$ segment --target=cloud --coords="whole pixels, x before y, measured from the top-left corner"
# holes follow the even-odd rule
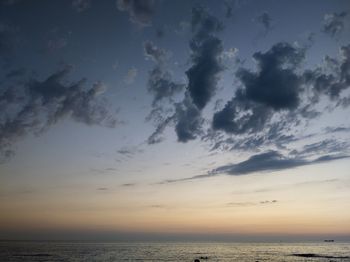
[[[267,12],[263,12],[263,13],[256,17],[255,21],[261,25],[264,29],[265,33],[264,33],[265,35],[271,30],[272,26],[272,19],[268,13]]]
[[[151,134],[147,140],[147,144],[155,144],[160,143],[163,139],[162,135],[166,127],[171,124],[175,118],[174,113],[174,96],[180,93],[184,89],[185,85],[172,80],[172,74],[167,65],[170,54],[165,50],[158,47],[151,41],[146,41],[144,44],[144,51],[146,59],[152,60],[155,64],[153,68],[149,71],[148,82],[148,92],[153,96],[152,109],[148,116],[147,115],[146,120],[155,122],[156,130]]]
[[[158,124],[156,127],[155,131],[148,137],[147,142],[150,145],[159,143],[163,141],[163,139],[162,135],[166,127],[173,122],[175,115],[168,117],[161,121],[160,120]]]
[[[255,133],[263,130],[270,121],[275,113],[283,111],[287,112],[296,109],[300,103],[300,99],[299,95],[302,90],[302,78],[296,71],[304,57],[304,50],[282,42],[274,45],[266,53],[258,52],[254,53],[253,57],[257,64],[258,70],[254,72],[244,68],[239,68],[236,73],[237,79],[241,82],[242,86],[235,91],[235,96],[229,101],[226,104],[222,110],[216,112],[213,117],[212,128],[215,130],[222,130],[229,134],[242,134]]]
[[[187,94],[183,102],[176,105],[176,112],[175,116],[176,120],[176,124],[175,129],[179,142],[187,142],[194,139],[202,133],[201,128],[204,120],[201,116],[200,110],[192,103],[190,98]]]
[[[130,68],[127,72],[127,73],[124,78],[124,83],[128,85],[130,85],[134,83],[138,74],[138,70],[135,68]]]
[[[310,160],[301,156],[286,156],[277,151],[271,150],[266,152],[257,154],[250,156],[247,160],[237,163],[220,166],[210,171],[205,174],[185,178],[169,180],[164,180],[158,184],[165,184],[178,182],[189,181],[212,177],[223,174],[238,176],[264,172],[264,173],[268,172],[281,171],[296,168],[301,166],[312,165],[327,162],[348,158],[350,157],[350,155],[343,155],[335,154],[325,155]]]
[[[264,201],[256,202],[230,202],[226,204],[229,207],[243,207],[258,206],[260,205],[275,204],[279,202],[276,200],[262,200]]]
[[[165,50],[157,47],[150,41],[146,41],[144,44],[144,50],[145,56],[155,62],[155,65],[153,69],[149,71],[148,86],[148,90],[154,97],[153,102],[153,106],[165,99],[171,99],[173,95],[174,95],[182,91],[184,87],[184,84],[177,83],[172,80],[172,76],[171,72],[167,68],[166,63],[167,57],[170,55]]]
[[[131,187],[136,186],[136,183],[125,183],[120,185],[122,187]]]
[[[267,108],[267,107],[248,102],[249,101],[240,101],[240,99],[236,97],[229,101],[222,110],[215,113],[213,119],[212,126],[214,130],[222,130],[228,133],[239,134],[255,132],[261,131],[265,127],[265,123],[271,118],[271,109]],[[244,110],[248,113],[243,114]]]
[[[338,126],[340,127],[327,127],[325,131],[327,132],[325,133],[329,133],[344,132],[350,132],[350,127]]]
[[[312,180],[306,181],[290,184],[280,184],[276,186],[268,187],[263,187],[254,189],[246,190],[238,190],[231,192],[234,194],[240,195],[253,194],[270,192],[283,191],[291,189],[298,188],[311,185],[320,185],[336,183],[342,182],[342,180],[336,179],[328,179],[326,180]]]
[[[0,107],[4,109],[0,115],[0,151],[4,157],[9,155],[13,144],[18,140],[28,134],[39,134],[66,117],[88,125],[99,125],[109,127],[114,127],[117,122],[114,116],[109,111],[105,103],[98,99],[99,94],[104,91],[105,87],[101,82],[96,82],[90,88],[86,88],[86,80],[82,79],[76,82],[70,83],[65,81],[72,68],[66,68],[52,74],[44,80],[32,79],[17,86],[10,86],[4,89],[0,95]]]
[[[72,6],[77,12],[81,12],[85,11],[91,7],[91,2],[93,1],[89,0],[73,0],[72,2]]]
[[[234,47],[232,48],[230,48],[222,53],[222,57],[226,59],[232,59],[236,57],[238,52],[238,49]]]
[[[168,54],[167,53],[165,50],[158,47],[152,42],[151,41],[147,41],[143,44],[145,56],[150,59],[159,64],[160,64],[164,63]]]
[[[41,52],[50,54],[61,50],[65,48],[69,45],[69,41],[70,33],[63,30],[58,27],[53,27],[45,34],[45,38]]]
[[[242,175],[256,172],[281,170],[295,167],[307,164],[304,160],[296,158],[287,158],[282,155],[276,151],[270,151],[268,152],[251,156],[248,160],[241,162],[237,164],[232,164],[220,167],[212,171],[212,173],[227,173],[233,175]]]
[[[202,7],[197,7],[192,9],[192,17],[191,24],[193,36],[190,42],[191,54],[191,60],[193,64],[186,72],[188,79],[188,90],[193,102],[201,111],[214,95],[217,88],[218,75],[223,69],[220,57],[221,57],[223,50],[222,41],[214,35],[223,29],[223,24],[216,18],[207,13]]]
[[[309,156],[310,154],[315,155],[326,154],[335,153],[339,153],[337,154],[344,152],[349,148],[349,144],[346,142],[341,142],[334,139],[326,139],[321,141],[309,144],[304,145],[300,150],[293,150],[290,154],[295,154],[301,156]]]
[[[126,146],[121,148],[116,151],[119,156],[120,157],[115,160],[118,160],[119,162],[124,161],[125,161],[132,158],[137,154],[143,153],[145,151],[138,146]]]
[[[345,20],[348,15],[348,13],[344,11],[345,12],[338,12],[340,13],[334,12],[335,13],[326,14],[324,17],[324,21],[322,31],[332,37],[339,36],[339,35],[343,30],[345,26]]]
[[[287,43],[277,43],[266,53],[256,52],[253,57],[257,63],[258,68],[258,72],[252,72],[246,69],[242,68],[238,71],[236,75],[243,84],[245,88],[243,94],[246,99],[265,105],[275,110],[296,108],[299,103],[300,81],[298,76],[295,71],[296,67],[300,64],[304,57],[304,50],[294,47]]]
[[[233,97],[220,109],[218,107],[213,115],[211,129],[201,138],[207,141],[211,141],[212,150],[245,150],[256,151],[266,146],[270,146],[276,149],[287,149],[288,144],[307,138],[305,135],[297,136],[297,132],[327,111],[340,107],[345,108],[349,106],[350,97],[345,91],[349,91],[350,83],[350,45],[340,46],[339,57],[334,58],[326,56],[323,62],[312,69],[304,69],[305,53],[308,49],[281,42],[274,45],[265,52],[256,52],[253,56],[257,64],[257,68],[255,72],[245,68],[241,67],[235,72],[238,85]],[[348,144],[338,141],[326,141],[319,149],[324,149],[322,153],[331,153],[338,148],[340,152],[345,152]],[[296,153],[300,155],[302,153],[299,149]]]
[[[154,14],[155,2],[155,0],[117,0],[117,6],[118,10],[123,11],[125,11],[129,13],[130,19],[132,22],[137,24],[140,26],[150,26],[151,24],[152,18]]]
[[[66,38],[62,37],[58,37],[58,38],[49,39],[47,43],[46,50],[50,52],[53,52],[62,49],[67,46],[68,42]]]
[[[258,172],[275,171],[289,169],[297,167],[325,162],[346,158],[350,156],[342,155],[327,155],[317,158],[313,160],[309,160],[299,157],[287,157],[280,153],[276,151],[269,151],[264,153],[263,153],[252,156],[246,160],[235,164],[231,164],[219,167],[215,169],[210,172],[212,175],[225,173],[231,175],[244,175]]]
[[[96,189],[99,191],[106,191],[110,189],[106,187],[105,187],[101,187]]]
[[[156,129],[148,139],[148,144],[154,144],[162,141],[162,134],[167,126],[174,123],[178,141],[185,143],[196,138],[203,133],[202,128],[204,120],[201,115],[201,111],[214,95],[217,88],[218,74],[223,70],[223,66],[221,62],[223,53],[222,41],[216,37],[216,33],[220,32],[223,28],[222,23],[216,18],[208,13],[204,8],[199,6],[192,9],[192,17],[191,21],[192,37],[190,41],[191,57],[192,66],[186,72],[188,83],[184,97],[183,102],[175,102],[170,99],[169,102],[174,108],[155,107],[148,118],[158,117]],[[149,83],[149,91],[154,94],[153,106],[164,98],[170,98],[175,94],[183,90],[184,85],[174,83],[171,79],[170,74],[164,68],[164,63],[166,55],[165,51],[157,47],[151,42],[145,42],[144,47],[146,56],[153,60],[157,66],[150,72]],[[169,113],[164,117],[164,112]]]
[[[342,91],[350,87],[350,44],[340,47],[340,59],[334,59],[329,57],[325,57],[325,63],[326,68],[319,67],[313,70],[306,70],[303,75],[303,80],[305,84],[310,86],[314,96],[312,98],[313,102],[319,102],[319,96],[323,94],[329,97],[333,101],[337,101],[338,105],[349,106],[345,103],[342,103],[344,98],[341,98],[340,95]]]
[[[192,17],[191,21],[192,35],[190,42],[191,56],[192,66],[186,72],[188,83],[183,101],[179,103],[175,103],[175,112],[171,118],[175,123],[175,130],[179,142],[185,143],[196,138],[203,133],[202,128],[204,120],[201,114],[202,110],[214,95],[217,88],[218,75],[223,69],[221,61],[223,50],[222,41],[215,35],[223,29],[222,23],[215,17],[209,14],[204,8],[199,6],[192,9]]]

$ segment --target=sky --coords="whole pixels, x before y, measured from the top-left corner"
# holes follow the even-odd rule
[[[0,0],[0,239],[175,240],[229,240],[240,241],[350,239],[350,11],[347,0],[264,0],[180,1],[162,0]]]

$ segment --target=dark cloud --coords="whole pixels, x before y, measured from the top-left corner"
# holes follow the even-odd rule
[[[278,43],[266,52],[256,52],[253,57],[257,63],[257,71],[255,72],[242,67],[237,70],[236,77],[241,85],[237,89],[233,98],[227,102],[223,108],[214,113],[212,123],[212,130],[202,139],[212,141],[212,150],[255,150],[267,145],[272,145],[280,149],[286,149],[286,145],[301,139],[294,135],[292,130],[305,126],[311,121],[322,115],[322,109],[332,110],[339,106],[346,107],[350,106],[350,97],[343,95],[350,86],[350,45],[341,46],[339,58],[325,57],[323,64],[319,65],[314,69],[302,69],[306,48],[299,48],[286,43]],[[341,147],[345,150],[348,145],[338,144],[333,147]],[[215,131],[223,131],[226,137]],[[330,98],[324,101],[321,96]],[[331,152],[329,147],[324,152]]]
[[[105,104],[98,99],[98,95],[104,91],[104,85],[99,82],[95,83],[91,88],[85,88],[86,80],[82,79],[76,82],[69,83],[65,80],[71,69],[67,68],[56,72],[44,80],[32,79],[18,86],[11,86],[3,89],[0,95],[0,107],[4,109],[0,114],[0,150],[5,156],[9,154],[12,144],[27,134],[39,134],[60,120],[68,117],[76,121],[89,125],[100,125],[110,127],[114,127],[117,122],[113,115],[111,115]]]
[[[340,127],[327,127],[325,131],[327,132],[325,133],[329,133],[333,134],[331,133],[342,132],[350,132],[350,127],[338,126]]]
[[[322,31],[329,35],[333,37],[338,36],[343,30],[345,26],[345,20],[348,14],[348,13],[344,11],[345,12],[338,12],[340,13],[335,12],[330,14],[326,14],[324,17],[324,21]]]
[[[172,81],[172,76],[169,71],[165,71],[160,67],[156,66],[158,67],[156,67],[150,71],[149,75],[148,84],[148,88],[149,92],[153,94],[154,98],[153,103],[156,103],[161,100],[165,98],[171,98],[173,95],[178,93],[182,91],[185,85]]]
[[[335,153],[339,154],[345,152],[349,148],[349,144],[347,142],[343,142],[333,139],[326,139],[321,141],[309,144],[304,145],[300,150],[295,150],[290,153],[295,154],[301,156],[311,156],[309,155],[315,156],[313,155],[328,154]]]
[[[77,12],[81,12],[85,11],[91,7],[91,2],[93,1],[89,0],[73,0],[72,2],[72,6]]]
[[[153,102],[153,106],[165,99],[171,99],[173,95],[174,95],[182,91],[184,87],[184,84],[177,83],[172,80],[172,76],[171,72],[167,69],[166,62],[168,54],[164,49],[159,48],[149,41],[144,43],[144,50],[146,58],[149,58],[155,62],[155,66],[149,73],[148,86],[148,90],[154,97]]]
[[[223,49],[221,40],[215,36],[217,32],[221,31],[223,27],[222,23],[216,18],[211,15],[202,7],[196,7],[192,9],[192,15],[191,26],[193,35],[190,42],[191,56],[191,60],[193,64],[186,72],[188,80],[188,84],[184,99],[182,103],[176,103],[174,116],[175,122],[175,129],[179,142],[187,142],[194,139],[202,133],[202,127],[204,120],[201,115],[201,111],[214,95],[217,88],[218,75],[223,69],[221,60]]]
[[[162,141],[161,135],[166,127],[175,122],[175,129],[179,142],[187,142],[194,139],[202,133],[202,127],[204,120],[201,115],[201,111],[214,95],[217,88],[218,74],[224,69],[221,61],[223,50],[222,41],[215,35],[223,29],[222,23],[216,18],[211,15],[202,7],[196,7],[192,9],[192,18],[191,22],[192,36],[190,43],[192,65],[186,72],[188,80],[188,84],[183,101],[175,103],[174,112],[164,117],[160,117],[155,132],[148,138],[148,143],[152,144]],[[183,85],[174,83],[171,79],[168,71],[164,71],[164,62],[166,55],[165,51],[156,47],[150,42],[146,42],[144,46],[146,56],[156,62],[156,67],[150,72],[149,83],[149,91],[154,94],[154,98],[153,105],[165,98],[171,97],[182,90]],[[157,108],[152,111],[158,115],[165,109]]]
[[[287,43],[277,43],[266,53],[256,52],[253,57],[257,63],[258,68],[258,72],[252,72],[246,69],[242,68],[239,69],[236,75],[244,86],[243,95],[242,97],[254,102],[263,104],[276,110],[283,109],[289,109],[296,108],[299,103],[300,81],[299,77],[295,71],[296,67],[300,64],[304,57],[304,50],[294,47]]]
[[[191,177],[184,178],[171,180],[164,180],[158,184],[176,183],[175,182],[189,181],[213,177],[221,174],[234,175],[234,176],[247,175],[260,172],[268,172],[281,171],[290,169],[302,166],[311,165],[327,162],[348,158],[350,157],[350,155],[341,155],[337,154],[325,155],[315,158],[311,160],[300,156],[286,156],[277,151],[272,150],[264,153],[253,155],[246,160],[238,163],[221,166],[210,171],[206,174],[198,175]]]
[[[148,84],[148,92],[153,95],[152,110],[146,119],[154,121],[157,129],[151,134],[147,140],[147,144],[153,144],[160,143],[163,139],[162,135],[166,127],[174,122],[175,118],[173,97],[184,89],[185,84],[177,83],[172,80],[172,75],[166,64],[169,56],[169,53],[163,49],[159,48],[149,41],[144,43],[144,50],[146,58],[151,59],[155,64],[154,68],[149,71]]]
[[[268,152],[251,156],[248,160],[241,162],[237,164],[232,164],[220,167],[212,171],[214,173],[227,173],[233,175],[242,175],[256,172],[280,170],[287,169],[307,164],[304,160],[296,158],[287,158],[283,156],[283,155],[276,151],[270,151]]]
[[[202,118],[200,110],[193,104],[189,96],[187,94],[183,102],[176,105],[176,115],[175,113],[176,122],[175,129],[177,136],[179,142],[187,142],[194,139],[203,132],[201,129],[204,119]]]
[[[154,13],[155,5],[155,0],[118,0],[117,3],[117,8],[121,11],[127,11],[129,14],[131,21],[141,26],[147,26],[151,25],[152,17]]]
[[[272,27],[272,20],[270,16],[267,12],[264,12],[255,18],[256,22],[263,26],[266,35],[271,29]]]
[[[342,103],[345,98],[340,96],[343,90],[350,88],[350,44],[340,48],[340,59],[335,59],[327,57],[325,58],[326,64],[326,68],[319,67],[313,70],[306,70],[303,75],[303,79],[304,83],[310,87],[313,94],[312,101],[315,103],[319,101],[319,96],[323,94],[329,97],[333,101],[337,102],[337,105],[342,105],[347,108],[347,104]]]
[[[249,132],[257,132],[263,129],[267,120],[271,118],[271,109],[267,108],[267,107],[245,101],[240,101],[239,97],[235,97],[225,105],[225,106],[222,110],[215,113],[213,119],[212,126],[214,130],[222,130],[226,132],[226,133],[241,134]],[[241,115],[246,112],[243,116]]]
[[[168,117],[161,121],[159,121],[154,132],[148,137],[147,142],[149,144],[155,144],[159,143],[163,141],[163,139],[162,135],[166,127],[172,123],[175,118],[175,115]]]
[[[244,175],[253,173],[257,172],[274,171],[289,169],[301,166],[319,163],[335,160],[346,158],[350,156],[342,155],[327,155],[317,158],[313,160],[309,160],[299,157],[287,157],[280,153],[276,151],[269,151],[267,152],[251,156],[248,160],[243,161],[236,164],[233,164],[222,166],[211,171],[211,174],[218,174],[225,173],[231,175]]]
[[[188,78],[188,90],[193,102],[199,109],[203,109],[210,100],[213,95],[214,95],[217,88],[218,75],[223,69],[220,59],[223,50],[222,41],[214,35],[223,29],[223,24],[216,18],[207,13],[202,7],[197,7],[192,9],[192,19],[191,23],[193,36],[190,42],[191,53],[192,67],[185,72]]]
[[[216,142],[213,148],[218,148],[223,144],[229,143],[230,150],[235,149],[244,149],[257,147],[272,141],[277,145],[279,140],[280,142],[285,142],[289,135],[285,132],[292,126],[300,123],[299,117],[309,118],[317,116],[317,113],[308,107],[298,107],[300,104],[300,95],[303,91],[303,76],[298,73],[299,67],[304,58],[304,49],[295,47],[287,43],[278,43],[265,53],[259,52],[254,53],[253,57],[257,64],[258,70],[254,72],[244,68],[239,68],[236,73],[236,77],[240,81],[241,85],[236,91],[234,97],[226,103],[225,107],[213,114],[212,129],[224,131],[226,134],[243,136],[240,138],[236,138],[231,141],[219,139],[215,138],[215,131],[212,136]]]

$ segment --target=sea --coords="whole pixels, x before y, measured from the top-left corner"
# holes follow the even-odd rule
[[[54,242],[34,241],[30,242],[20,241],[0,241],[0,262],[15,261],[126,261],[209,261],[238,261],[243,262],[248,261],[252,262],[261,261],[350,261],[350,243],[341,243],[337,242],[329,243],[322,242],[316,243],[226,243],[218,242],[214,243],[206,242],[110,242],[106,243],[80,242]]]

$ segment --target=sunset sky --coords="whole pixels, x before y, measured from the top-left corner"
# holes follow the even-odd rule
[[[266,240],[271,239],[350,239],[350,8],[348,0],[255,0],[175,0],[0,0],[0,239],[99,239],[103,240],[136,239]]]

